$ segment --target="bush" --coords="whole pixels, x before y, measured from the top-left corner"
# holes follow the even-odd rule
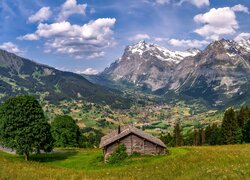
[[[141,155],[141,153],[137,152],[133,152],[130,157],[140,157]]]
[[[128,157],[128,155],[126,151],[126,148],[124,144],[120,144],[117,148],[111,155],[108,159],[108,163],[113,164],[119,163],[120,162],[124,160]]]

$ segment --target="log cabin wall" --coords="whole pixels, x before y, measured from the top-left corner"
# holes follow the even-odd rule
[[[126,147],[126,151],[130,156],[133,152],[137,152],[141,154],[145,154],[149,155],[156,154],[164,154],[165,152],[165,148],[151,142],[134,134],[129,134],[129,135],[124,137],[105,147],[105,152],[104,150],[105,155],[105,159],[106,159],[115,151],[119,144],[124,144]]]

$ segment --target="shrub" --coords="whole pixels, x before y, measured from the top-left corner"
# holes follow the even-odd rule
[[[141,155],[141,153],[137,152],[133,152],[130,157],[140,157]]]
[[[126,148],[124,144],[120,144],[117,148],[111,155],[108,159],[108,163],[113,164],[119,163],[120,162],[124,160],[128,157],[128,155],[126,151]]]

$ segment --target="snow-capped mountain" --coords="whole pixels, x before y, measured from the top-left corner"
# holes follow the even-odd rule
[[[249,95],[250,98],[250,39],[245,39],[239,41],[227,40],[223,39],[211,43],[202,51],[195,49],[190,49],[184,52],[174,51],[152,44],[148,44],[142,41],[132,46],[127,46],[122,57],[115,62],[101,74],[110,77],[114,80],[125,80],[133,83],[138,86],[146,86],[154,91],[168,95],[171,91],[177,94],[205,100],[207,102],[211,105],[218,106],[222,106],[231,102],[242,102],[246,100]]]
[[[165,86],[173,73],[176,66],[179,63],[186,57],[190,56],[194,56],[201,51],[197,49],[190,49],[184,52],[178,51],[172,51],[163,47],[153,44],[149,44],[144,41],[140,41],[140,42],[136,44],[131,46],[127,46],[122,57],[115,62],[108,68],[105,69],[102,73],[102,75],[110,76],[114,80],[125,80],[133,83],[138,86],[146,86],[154,91],[161,88]]]
[[[250,88],[250,51],[249,46],[245,46],[250,42],[248,41],[243,41],[237,42],[230,40],[223,40],[216,41],[212,43],[202,52],[193,57],[189,57],[184,59],[176,66],[175,70],[168,83],[166,90],[172,90],[180,94],[184,94],[189,96],[198,98],[202,98],[214,105],[222,105],[231,100],[244,97],[248,92]]]
[[[243,39],[239,41],[238,40],[238,45],[245,49],[245,50],[249,52],[250,50],[250,38],[246,38],[248,39]]]

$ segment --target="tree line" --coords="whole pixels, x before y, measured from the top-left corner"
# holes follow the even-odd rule
[[[91,147],[98,146],[101,138],[103,135],[101,131],[91,128],[86,128],[80,129],[75,120],[71,117],[66,115],[58,116],[50,123],[49,123],[44,114],[44,112],[41,106],[34,96],[27,95],[23,95],[19,96],[13,97],[5,101],[0,107],[0,145],[15,150],[17,154],[25,155],[25,160],[29,160],[30,153],[38,153],[42,150],[45,152],[50,152],[55,147]]]
[[[246,107],[241,107],[239,111],[232,108],[227,109],[224,113],[223,121],[220,125],[215,123],[204,128],[198,128],[192,129],[183,134],[182,129],[179,123],[175,124],[173,134],[168,133],[166,134],[162,134],[160,138],[164,143],[170,147],[177,146],[183,146],[183,145],[187,146],[194,145],[192,146],[209,145],[220,145],[235,144],[250,143],[250,108]]]

